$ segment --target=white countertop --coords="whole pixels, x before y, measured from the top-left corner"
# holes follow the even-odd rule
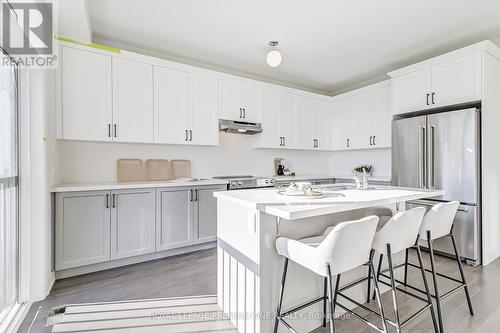
[[[51,192],[67,192],[84,191],[107,190],[129,189],[144,188],[176,187],[194,186],[217,185],[225,185],[229,183],[225,180],[213,179],[203,179],[201,180],[183,181],[179,180],[163,181],[153,181],[131,182],[106,182],[69,184],[61,184],[51,189]]]
[[[298,181],[302,180],[325,179],[353,179],[352,175],[327,174],[326,174],[318,175],[307,175],[285,176],[275,176],[269,177],[279,182]],[[372,176],[374,177],[368,177],[368,181],[374,181],[389,182],[391,181],[391,177]]]
[[[225,200],[272,215],[286,219],[297,219],[329,214],[357,209],[427,198],[443,195],[445,193],[440,190],[431,190],[385,186],[377,186],[373,189],[362,191],[353,189],[351,184],[336,184],[332,185],[323,185],[325,197],[317,199],[300,199],[278,195],[275,189],[260,189],[242,190],[222,192],[217,192],[213,195],[220,200]]]

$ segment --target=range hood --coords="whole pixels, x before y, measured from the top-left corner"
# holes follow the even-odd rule
[[[233,133],[251,135],[260,133],[263,131],[260,123],[254,123],[238,121],[221,119],[219,121],[219,130],[228,133]]]

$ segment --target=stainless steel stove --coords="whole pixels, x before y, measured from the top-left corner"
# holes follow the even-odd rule
[[[212,177],[215,179],[219,179],[228,180],[229,182],[228,186],[228,190],[247,189],[257,188],[274,187],[274,180],[271,178],[259,177],[248,175],[241,175],[239,176],[224,176]]]

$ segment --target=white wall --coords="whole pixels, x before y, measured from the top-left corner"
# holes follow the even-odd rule
[[[264,149],[253,149],[252,144],[256,138],[243,135],[221,133],[220,138],[220,145],[216,147],[169,145],[126,144],[68,141],[59,141],[60,166],[59,166],[61,183],[116,181],[116,160],[120,158],[138,158],[189,159],[192,163],[192,177],[209,177],[221,175],[249,174],[253,175],[268,176],[273,174],[273,168],[274,158],[283,158],[290,161],[290,168],[298,174],[306,175],[330,173],[329,159],[332,153],[328,152],[292,150],[287,151]]]
[[[330,172],[339,175],[351,175],[353,168],[361,164],[372,164],[374,167],[373,177],[390,178],[391,176],[391,148],[383,148],[385,149],[363,150],[341,151],[332,152],[330,159]]]

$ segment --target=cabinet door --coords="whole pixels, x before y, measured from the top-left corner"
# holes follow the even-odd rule
[[[217,84],[217,80],[191,74],[189,78],[190,92],[191,117],[190,120],[191,125],[190,142],[199,145],[218,145],[218,124],[217,101],[217,92],[218,88]]]
[[[329,103],[322,101],[315,101],[313,119],[313,136],[317,141],[317,145],[316,149],[330,149],[329,130],[331,129],[329,125]]]
[[[241,98],[242,106],[244,110],[243,114],[243,118],[245,122],[249,122],[260,123],[261,121],[261,116],[262,94],[261,89],[253,87],[242,87],[241,92]]]
[[[154,139],[154,118],[153,95],[153,66],[147,64],[119,58],[113,58],[113,65],[113,140],[121,142],[138,142],[153,143]]]
[[[433,107],[445,106],[467,102],[481,100],[481,83],[482,79],[481,60],[481,53],[476,54],[452,60],[432,67],[432,91],[434,94]]]
[[[61,51],[62,60],[61,65],[61,90],[63,127],[62,131],[64,139],[83,140],[111,141],[112,107],[111,56],[75,49],[70,47],[62,46]]]
[[[423,69],[392,79],[391,83],[392,85],[393,113],[398,114],[414,111],[422,110],[430,107],[430,96],[428,99],[427,94],[430,94],[431,86],[431,71],[428,69]]]
[[[259,144],[258,145],[259,147],[270,148],[280,148],[279,129],[279,124],[280,94],[269,90],[264,90],[262,93],[262,124],[263,132],[258,135]]]
[[[289,94],[280,94],[279,121],[279,137],[284,138],[283,147],[292,148],[296,148],[296,125],[297,103],[296,96]]]
[[[373,91],[368,91],[352,97],[351,104],[351,109],[349,115],[349,120],[348,131],[350,140],[349,145],[351,149],[361,149],[370,148],[370,138],[372,134],[373,105],[374,95]]]
[[[330,145],[331,149],[338,150],[344,150],[349,149],[348,144],[349,135],[348,132],[349,119],[348,114],[350,112],[351,106],[350,108],[351,101],[348,97],[340,100],[336,101],[331,104],[331,109],[329,115],[329,120],[328,122],[331,128],[330,137]]]
[[[372,117],[372,130],[371,132],[373,136],[372,147],[379,148],[391,147],[391,128],[392,120],[390,90],[388,86],[374,91],[372,97],[373,112]]]
[[[188,246],[193,244],[193,201],[192,190],[187,188],[182,188],[174,189],[169,188],[165,189],[156,189],[156,250],[158,251],[181,247]]]
[[[188,122],[188,74],[183,72],[161,67],[155,67],[155,121],[155,143],[170,143],[175,144],[188,143],[188,137],[185,132],[189,129]]]
[[[109,191],[90,191],[85,192],[57,193],[56,198],[56,270],[60,270],[108,261],[110,258],[110,212]]]
[[[155,193],[154,189],[135,189],[133,190],[117,190],[111,192],[111,259],[117,259],[129,257],[142,254],[150,253],[155,251]]]
[[[297,148],[308,149],[313,149],[315,146],[313,139],[315,139],[313,133],[313,121],[315,101],[310,98],[299,96],[301,97],[297,97],[297,123],[296,144]]]
[[[220,103],[219,108],[219,119],[236,120],[242,120],[243,118],[242,103],[240,91],[240,87],[233,82],[225,81],[219,81],[219,99]]]
[[[195,225],[194,232],[195,230],[194,243],[196,244],[216,241],[217,237],[217,200],[212,194],[217,191],[223,191],[224,187],[211,187],[209,188],[197,188],[195,196],[196,203],[195,208]]]

